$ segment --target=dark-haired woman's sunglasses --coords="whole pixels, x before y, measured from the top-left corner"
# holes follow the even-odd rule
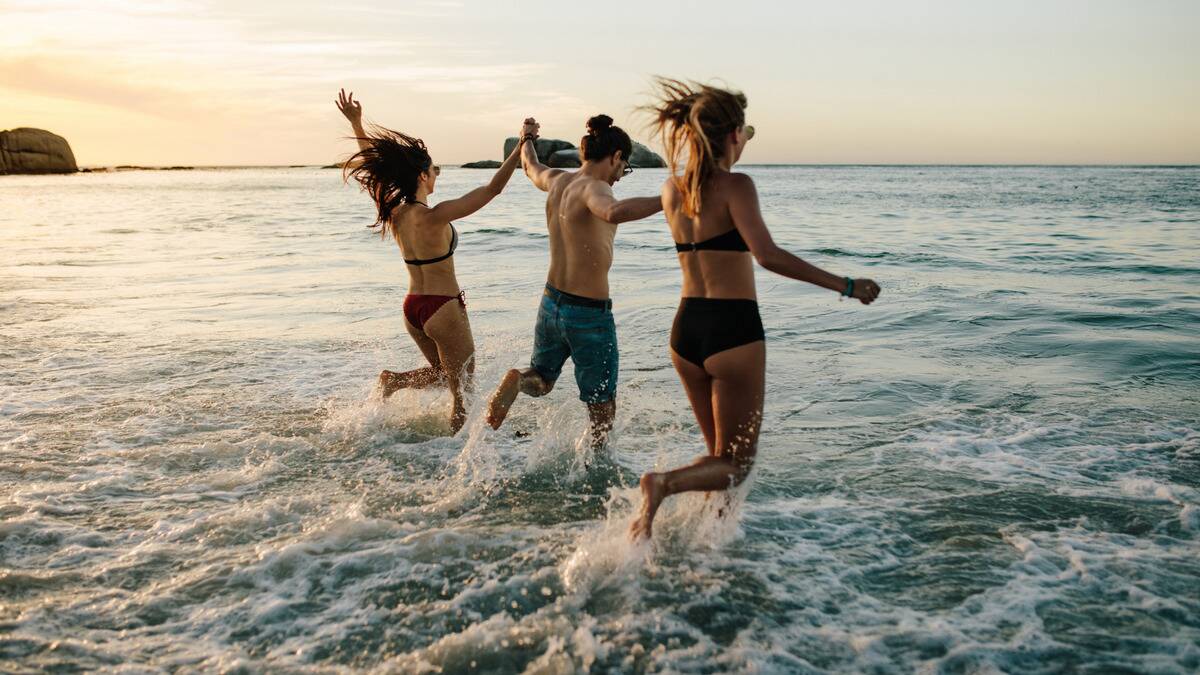
[[[626,165],[623,169],[622,174],[622,176],[627,176],[633,173],[634,169],[627,164]]]
[[[440,176],[441,168],[439,165],[433,165],[431,168],[434,175],[436,176]]]

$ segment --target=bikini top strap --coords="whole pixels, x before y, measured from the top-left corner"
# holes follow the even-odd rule
[[[459,241],[459,236],[457,230],[451,222],[450,227],[452,231],[452,240],[448,252],[441,256],[428,259],[404,259],[405,263],[411,265],[418,266],[431,264],[443,261],[453,256],[457,248]]]

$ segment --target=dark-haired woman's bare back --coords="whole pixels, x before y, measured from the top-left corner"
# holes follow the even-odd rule
[[[336,104],[351,123],[360,151],[349,160],[349,174],[364,184],[380,208],[379,225],[397,241],[411,280],[403,308],[404,326],[430,365],[403,372],[383,370],[378,378],[384,398],[402,388],[447,385],[454,400],[449,424],[455,434],[467,419],[464,395],[474,371],[474,344],[466,308],[465,295],[457,283],[454,260],[459,235],[452,222],[473,214],[501,193],[515,170],[527,131],[522,128],[521,140],[487,184],[460,197],[429,206],[429,197],[434,191],[441,168],[433,164],[421,141],[382,129],[370,134],[361,126],[362,106],[342,90]]]

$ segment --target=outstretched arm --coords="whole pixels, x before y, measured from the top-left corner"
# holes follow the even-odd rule
[[[766,269],[786,277],[806,282],[841,293],[847,289],[846,279],[823,270],[780,248],[773,240],[762,217],[756,188],[751,178],[744,174],[732,174],[733,193],[730,200],[730,210],[733,221],[758,263]],[[853,297],[865,304],[873,302],[879,294],[881,288],[872,280],[864,278],[853,280]]]
[[[444,223],[469,216],[480,209],[501,193],[514,173],[521,150],[528,142],[522,139],[509,155],[488,184],[471,191],[461,197],[439,203],[431,209],[428,218],[429,222]]]
[[[360,150],[364,150],[368,148],[369,144],[366,140],[366,133],[362,125],[362,110],[361,103],[353,100],[353,91],[347,95],[343,87],[339,92],[338,98],[335,102],[338,108],[351,124],[356,139]]]
[[[521,137],[529,139],[521,150],[521,160],[525,172],[536,187],[543,191],[549,191],[550,185],[554,178],[565,173],[562,169],[553,169],[541,163],[537,156],[534,141],[537,137],[537,133],[540,126],[534,118],[526,118]]]
[[[595,181],[588,188],[586,195],[586,203],[590,211],[599,218],[614,225],[645,218],[662,210],[662,203],[661,196],[628,198],[623,200],[617,200],[612,193],[611,187],[599,181]]]

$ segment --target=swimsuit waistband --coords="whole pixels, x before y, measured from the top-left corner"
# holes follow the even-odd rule
[[[757,308],[758,304],[756,300],[740,298],[727,299],[723,298],[712,298],[693,296],[683,296],[681,299],[681,304],[696,309],[711,309],[715,310],[734,307]]]
[[[555,302],[559,304],[567,304],[598,309],[611,310],[612,306],[611,298],[602,300],[590,298],[560,291],[547,283],[544,290],[544,295],[550,298]]]

